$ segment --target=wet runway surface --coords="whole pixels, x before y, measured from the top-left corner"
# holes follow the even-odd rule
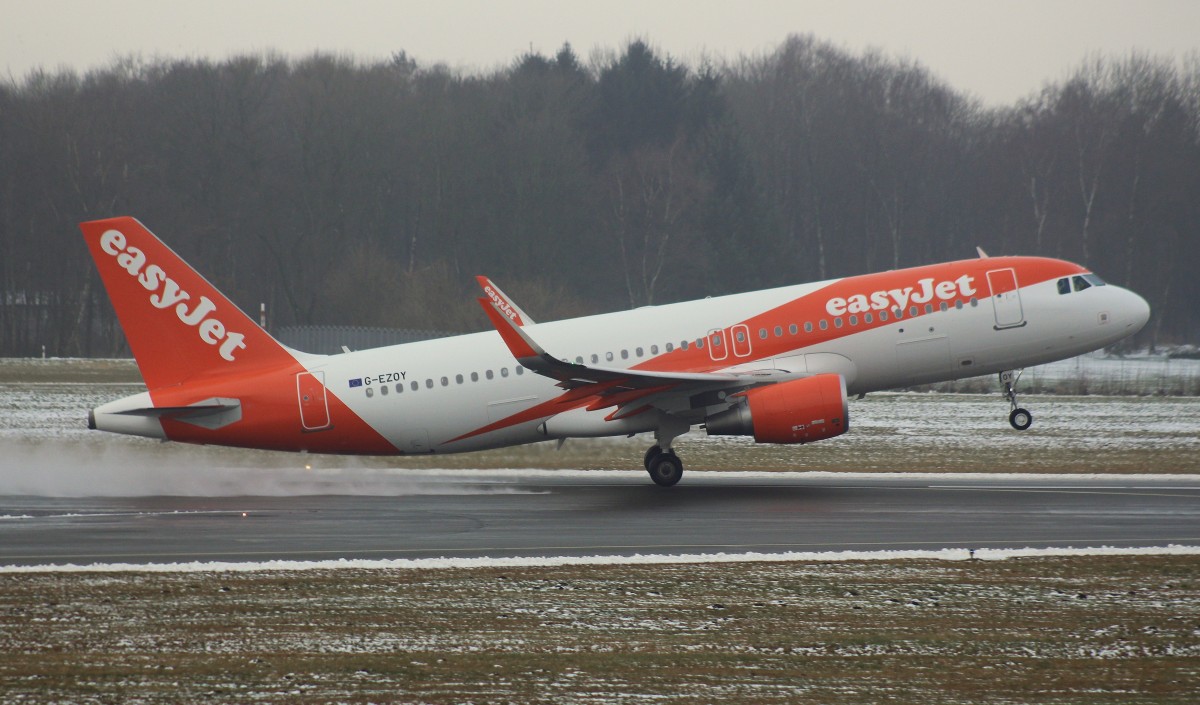
[[[747,477],[732,473],[689,473],[676,488],[657,488],[641,473],[510,474],[492,479],[485,473],[423,477],[407,480],[407,492],[396,496],[188,497],[84,498],[0,497],[0,565],[414,558],[669,554],[972,548],[1200,545],[1200,484],[1194,476],[1175,480],[1119,478],[1075,479],[983,478],[912,479],[812,476]]]

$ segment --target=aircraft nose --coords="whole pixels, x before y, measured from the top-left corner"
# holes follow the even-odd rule
[[[1125,315],[1125,320],[1130,334],[1135,333],[1143,328],[1148,321],[1151,312],[1150,307],[1147,301],[1139,295],[1131,291],[1125,290],[1125,302],[1123,307]]]

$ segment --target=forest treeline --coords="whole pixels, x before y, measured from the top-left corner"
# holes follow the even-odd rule
[[[402,52],[373,64],[331,54],[291,60],[267,54],[221,60],[124,60],[85,74],[42,71],[0,84],[0,355],[122,355],[125,345],[76,225],[81,220],[133,214],[253,315],[264,301],[273,325],[329,323],[450,330],[484,329],[472,275],[489,274],[538,321],[974,256],[977,244],[992,254],[1032,254],[1068,258],[1146,296],[1155,314],[1137,344],[1196,342],[1200,334],[1200,61],[1135,56],[1088,59],[1071,75],[1010,107],[987,108],[938,80],[920,65],[874,53],[855,55],[809,36],[792,36],[771,53],[690,66],[637,41],[585,63],[566,45],[554,55],[526,54],[504,69],[475,74],[419,64]]]

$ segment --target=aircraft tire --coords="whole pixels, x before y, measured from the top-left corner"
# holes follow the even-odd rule
[[[664,487],[669,487],[678,483],[682,477],[683,471],[682,461],[672,452],[662,452],[651,460],[648,471],[653,481],[658,485]]]
[[[646,452],[644,456],[644,467],[649,472],[652,461],[664,452],[661,447],[656,444],[650,447]]]
[[[1033,419],[1032,415],[1028,410],[1021,408],[1016,408],[1010,414],[1009,421],[1011,426],[1018,431],[1023,431],[1027,429],[1031,426]]]

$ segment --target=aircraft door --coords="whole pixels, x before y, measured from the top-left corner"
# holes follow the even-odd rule
[[[996,330],[1017,327],[1024,325],[1023,310],[1015,270],[1011,268],[987,271],[987,275],[994,311]]]
[[[316,372],[301,372],[296,375],[297,390],[301,422],[303,430],[307,432],[325,430],[331,426],[328,404],[324,382],[324,371]]]

